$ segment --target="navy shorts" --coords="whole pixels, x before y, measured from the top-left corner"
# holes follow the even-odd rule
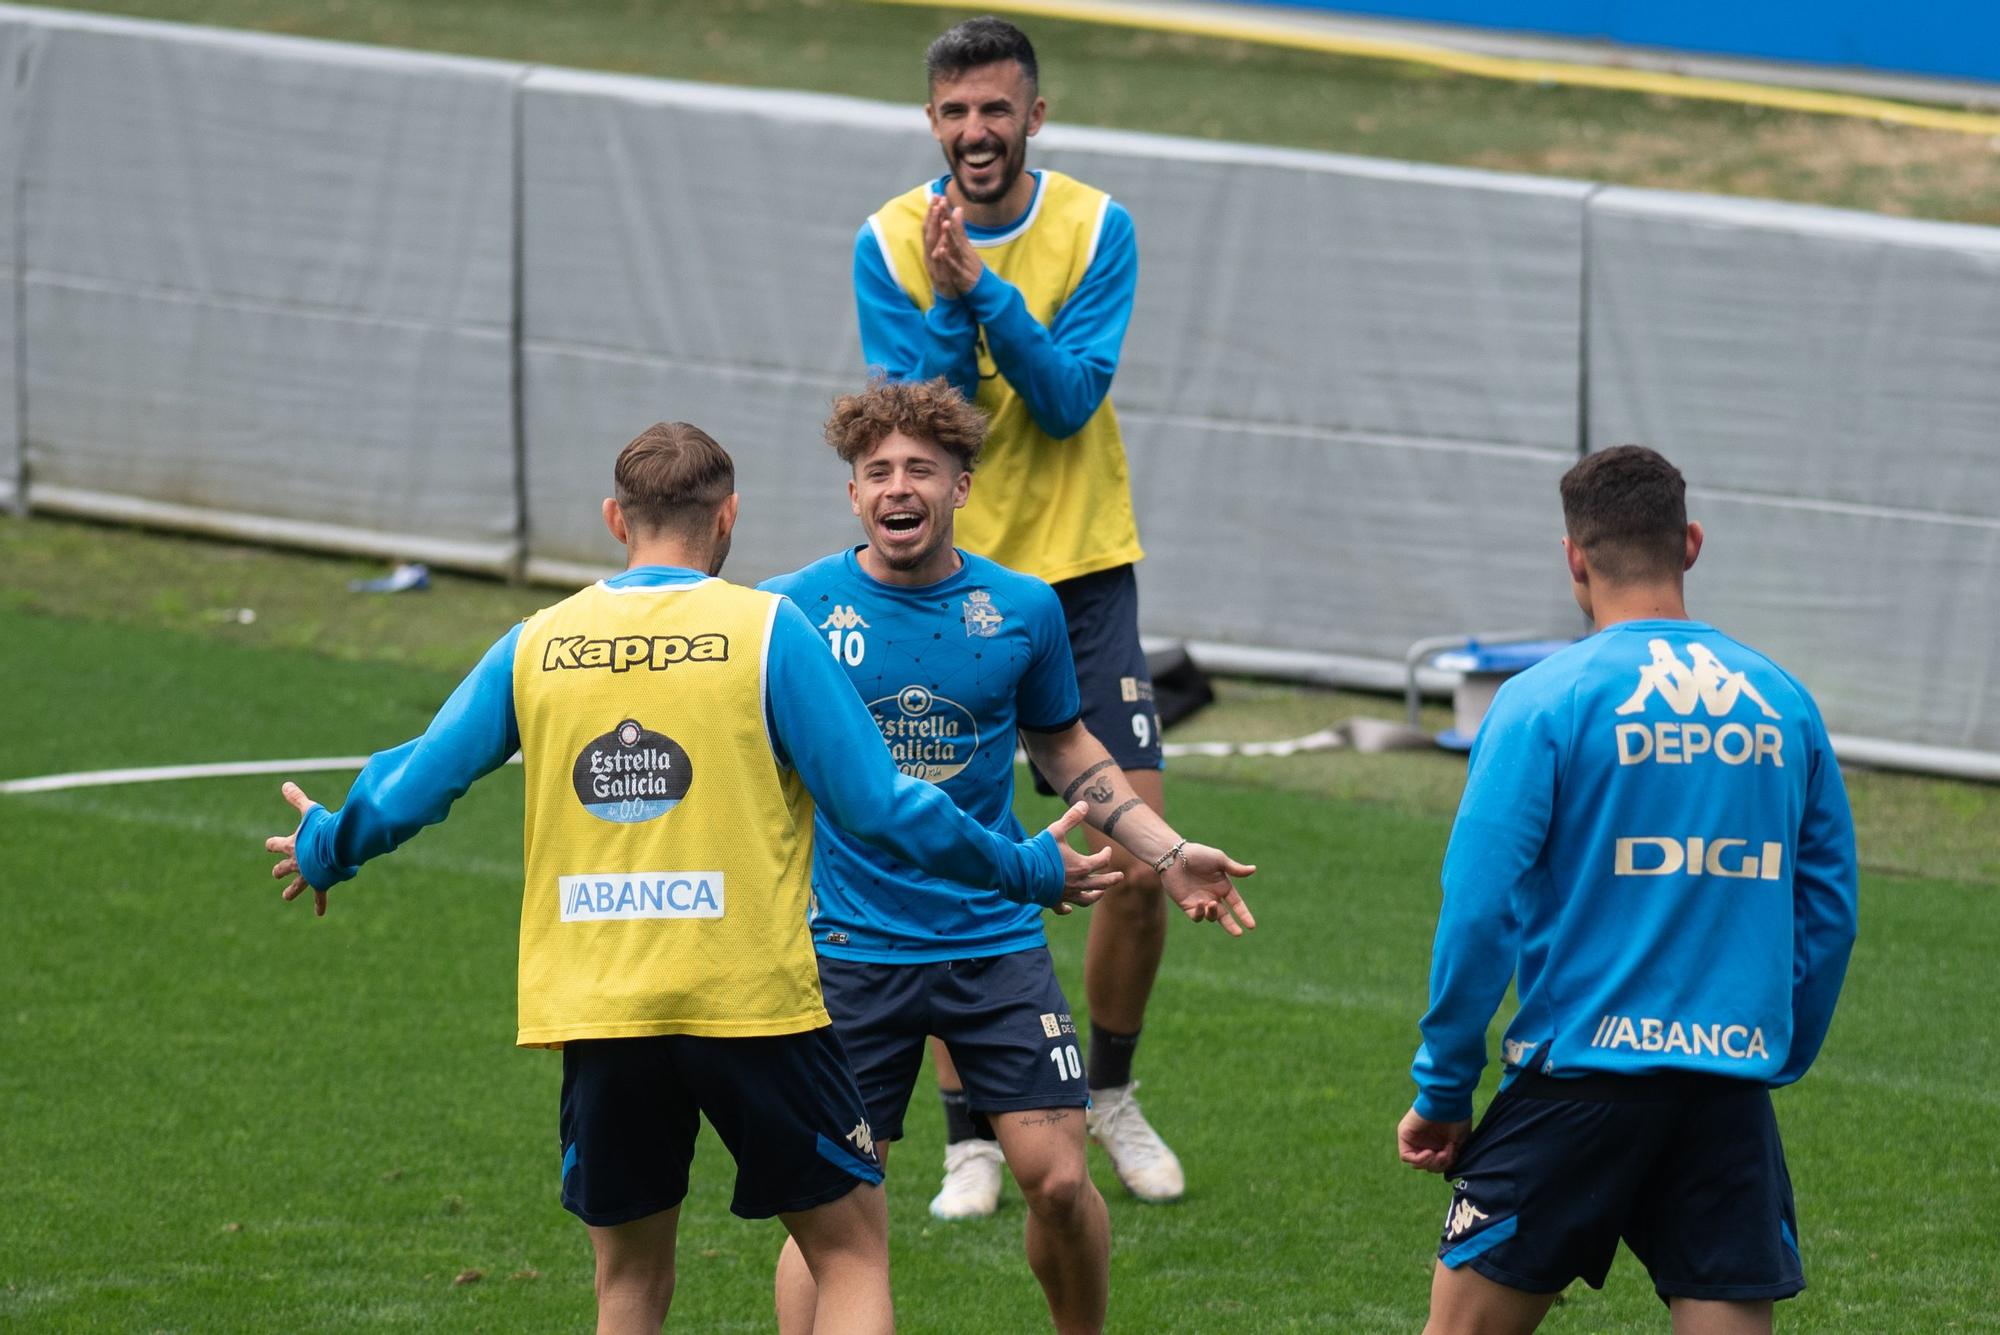
[[[610,1227],[675,1207],[685,1198],[700,1116],[706,1116],[738,1164],[732,1212],[753,1219],[812,1208],[838,1199],[860,1185],[883,1180],[862,1103],[833,1030],[826,1028],[781,1036],[717,1038],[682,1035],[568,1041],[564,1046],[560,1122],[563,1206],[589,1225]]]
[[[1557,1293],[1578,1277],[1601,1289],[1621,1237],[1645,1266],[1659,1296],[1734,1301],[1789,1298],[1804,1289],[1792,1190],[1768,1090],[1757,1083],[1696,1075],[1551,1077],[1532,1071],[1519,1074],[1495,1099],[1461,1151],[1438,1257],[1448,1269],[1466,1265],[1499,1284],[1530,1293]]]
[[[983,1135],[991,1138],[990,1117],[1007,1111],[1088,1107],[1089,1099],[1075,1026],[1045,946],[1003,955],[932,963],[888,964],[819,957],[819,968],[825,1003],[853,1070],[875,1134],[884,1141],[901,1139],[906,1108],[918,1075],[927,1037],[934,1035],[945,1041]]]
[[[1164,765],[1152,680],[1138,632],[1138,594],[1134,567],[1128,564],[1053,584],[1066,618],[1080,697],[1082,721],[1122,770],[1162,769]],[[1053,795],[1056,791],[1037,770],[1032,776],[1038,792]]]

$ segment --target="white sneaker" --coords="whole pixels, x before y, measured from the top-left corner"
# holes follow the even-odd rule
[[[997,1142],[977,1138],[946,1145],[945,1170],[940,1191],[929,1203],[929,1211],[936,1219],[951,1220],[986,1217],[995,1213],[1002,1187],[1004,1156]]]
[[[1089,1135],[1106,1151],[1123,1186],[1142,1202],[1164,1203],[1178,1200],[1185,1192],[1185,1177],[1178,1158],[1146,1120],[1134,1095],[1138,1081],[1123,1086],[1089,1091],[1093,1106],[1086,1112]]]

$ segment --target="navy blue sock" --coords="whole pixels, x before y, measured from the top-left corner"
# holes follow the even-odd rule
[[[944,1109],[948,1143],[953,1144],[980,1138],[964,1091],[946,1089],[940,1086],[940,1094]]]
[[[1088,1068],[1088,1086],[1094,1090],[1120,1087],[1130,1083],[1132,1059],[1140,1038],[1140,1033],[1121,1034],[1106,1030],[1093,1021],[1090,1025]]]

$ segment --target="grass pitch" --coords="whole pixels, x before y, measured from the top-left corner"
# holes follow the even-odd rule
[[[582,1327],[592,1307],[584,1232],[557,1206],[556,1057],[511,1047],[521,784],[509,768],[477,785],[449,820],[336,892],[328,919],[278,902],[260,839],[290,824],[272,779],[205,781],[0,798],[1,1031],[0,1326],[41,1331],[522,1330]],[[1190,1196],[1172,1208],[1134,1204],[1092,1153],[1114,1220],[1112,1328],[1125,1331],[1415,1330],[1446,1190],[1394,1162],[1392,1127],[1407,1103],[1443,844],[1463,765],[1445,754],[1333,755],[1283,761],[1185,763],[1170,786],[1179,825],[1263,865],[1246,890],[1263,926],[1242,942],[1177,922],[1138,1065],[1148,1111],[1188,1164]],[[486,642],[543,593],[447,579],[427,594],[360,600],[343,592],[354,563],[37,521],[0,521],[0,672],[8,687],[0,777],[111,766],[364,751],[414,735],[455,682]],[[1986,945],[2000,928],[1992,831],[2000,791],[1880,775],[1856,775],[1866,873],[1861,943],[1826,1053],[1804,1084],[1777,1096],[1799,1197],[1810,1290],[1779,1310],[1788,1330],[1989,1330],[1993,1213],[2000,1171]],[[1011,1190],[996,1220],[943,1227],[926,1216],[943,1129],[924,1086],[890,1183],[898,1314],[909,1331],[1041,1329],[1044,1309],[1019,1249],[1023,1209]],[[778,1227],[729,1217],[727,1153],[704,1134],[683,1226],[676,1324],[681,1329],[766,1330]],[[1228,682],[1223,702],[1181,735],[1285,735],[1380,702]],[[1603,1293],[1574,1289],[1548,1330],[1662,1330],[1665,1318],[1629,1256]],[[1080,1010],[1081,921],[1050,920],[1058,966]],[[358,616],[371,627],[334,658],[309,642]],[[253,626],[213,617],[254,587],[265,601]],[[1885,811],[1904,841],[1885,865],[1870,834]],[[348,775],[307,776],[307,791],[336,802]],[[1054,804],[1028,797],[1023,819],[1046,822]]]

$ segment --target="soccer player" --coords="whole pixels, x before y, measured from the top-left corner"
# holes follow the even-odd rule
[[[1065,611],[1086,722],[1148,806],[1163,814],[1162,755],[1152,685],[1139,637],[1134,565],[1141,557],[1119,424],[1108,395],[1131,311],[1139,263],[1131,218],[1109,195],[1057,172],[1026,170],[1027,142],[1044,121],[1035,53],[1025,33],[990,16],[960,23],[927,49],[928,117],[950,170],[886,203],[860,229],[852,262],[862,346],[868,365],[900,381],[946,376],[991,422],[981,478],[957,528],[964,549],[1052,583]],[[1174,1201],[1185,1191],[1183,1168],[1133,1099],[1132,1063],[1165,944],[1166,913],[1159,880],[1144,859],[1094,830],[1091,847],[1110,848],[1125,879],[1094,912],[1086,953],[1092,1134],[1110,1155],[1123,1185],[1144,1201]],[[971,1135],[948,1061],[939,1061],[953,1144],[935,1214],[989,1212],[998,1193],[999,1165]],[[1054,791],[1038,770],[1037,788]]]
[[[294,835],[267,840],[288,901],[310,888],[324,914],[328,889],[437,820],[473,781],[522,751],[526,791],[518,1044],[562,1049],[562,1203],[588,1226],[596,1258],[599,1332],[659,1331],[673,1292],[676,1229],[699,1119],[705,1114],[738,1163],[734,1213],[781,1219],[818,1283],[820,1329],[871,1333],[891,1329],[885,1211],[869,1122],[823,1005],[807,921],[814,805],[825,822],[930,870],[1032,904],[1088,903],[1109,874],[1062,843],[1078,809],[1026,844],[993,833],[959,811],[941,790],[898,773],[870,716],[795,606],[717,579],[738,511],[730,457],[700,429],[681,423],[651,427],[621,452],[603,519],[628,554],[628,569],[540,612],[502,636],[447,701],[422,737],[371,758],[336,813],[283,786],[302,818]]]
[[[1218,921],[1234,935],[1255,922],[1229,879],[1253,872],[1217,849],[1185,841],[1139,798],[1082,721],[1060,602],[1046,583],[954,548],[954,512],[966,502],[987,423],[941,378],[925,382],[881,382],[836,400],[824,435],[852,471],[847,492],[867,542],[763,584],[802,607],[870,710],[904,773],[929,779],[997,836],[1013,841],[1022,833],[1012,808],[1016,732],[1039,768],[1089,807],[1086,819],[1150,862],[1189,919]],[[822,818],[815,832],[813,935],[828,1012],[860,1086],[880,1154],[899,1137],[928,1034],[947,1044],[973,1114],[988,1123],[1027,1200],[1026,1249],[1058,1331],[1102,1330],[1108,1294],[1109,1218],[1086,1166],[1084,1070],[1068,1005],[1055,976],[1039,915],[976,886],[926,873],[863,845]],[[781,1330],[791,1335],[815,1330],[813,1279],[789,1244],[780,1258],[777,1296]]]
[[[1480,730],[1443,870],[1444,896],[1414,1077],[1420,1092],[1397,1132],[1403,1162],[1455,1179],[1431,1291],[1430,1333],[1532,1331],[1572,1279],[1601,1287],[1621,1236],[1646,1266],[1679,1335],[1769,1331],[1773,1303],[1804,1288],[1794,1202],[1768,1090],[1800,1079],[1825,1039],[1856,932],[1857,869],[1847,796],[1817,708],[1801,683],[1755,650],[1688,616],[1682,582],[1704,542],[1701,525],[1687,521],[1682,474],[1651,449],[1627,445],[1588,456],[1561,479],[1566,559],[1576,599],[1598,631],[1505,683]],[[1520,1004],[1503,1042],[1506,1076],[1476,1131],[1470,1121],[1488,1024],[1513,978]]]

